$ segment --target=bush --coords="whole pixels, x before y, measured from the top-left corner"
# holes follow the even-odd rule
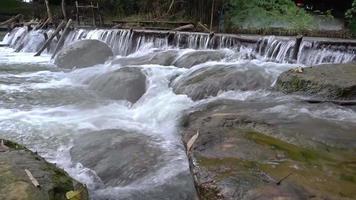
[[[313,25],[313,20],[312,16],[305,12],[305,10],[300,8],[295,5],[293,1],[289,0],[230,0],[231,8],[230,12],[232,25],[239,28],[266,28],[268,27],[281,28],[298,29],[296,30],[305,29],[311,29]]]

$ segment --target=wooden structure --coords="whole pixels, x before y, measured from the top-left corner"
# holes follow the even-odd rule
[[[189,26],[193,25],[194,23],[195,22],[185,21],[164,21],[150,20],[152,21],[146,20],[147,21],[143,20],[142,21],[136,20],[114,20],[112,21],[116,28],[125,28],[130,27],[143,28],[157,30],[170,30],[178,27]]]
[[[75,2],[76,10],[76,17],[77,25],[80,26],[82,22],[84,26],[85,25],[89,25],[95,26],[99,25],[99,26],[103,25],[103,20],[101,15],[100,13],[99,6],[98,2],[95,6],[92,1],[90,4],[91,5],[79,5],[78,1]],[[89,18],[89,22],[88,20]],[[91,20],[91,24],[90,22]]]

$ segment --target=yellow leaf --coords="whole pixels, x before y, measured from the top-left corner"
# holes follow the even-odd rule
[[[66,198],[69,200],[81,200],[81,191],[70,191],[66,193]]]

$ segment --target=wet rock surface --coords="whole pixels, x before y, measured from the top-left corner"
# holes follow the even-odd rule
[[[178,54],[178,50],[169,50],[165,51],[162,51],[150,53],[150,54],[138,57],[125,57],[116,59],[111,62],[112,65],[118,64],[122,66],[133,65],[153,64],[156,64],[166,66],[171,65]]]
[[[173,81],[172,85],[173,91],[177,94],[185,94],[194,100],[198,100],[207,98],[213,96],[217,96],[219,92],[222,92],[232,90],[240,90],[244,91],[249,90],[265,89],[270,87],[272,83],[272,79],[267,75],[263,71],[263,69],[256,67],[250,67],[247,69],[243,68],[239,68],[233,65],[229,66],[223,65],[212,65],[214,66],[200,68],[180,77]]]
[[[198,131],[199,135],[192,147],[189,156],[192,172],[201,199],[242,199],[247,200],[256,199],[356,199],[356,171],[355,165],[356,145],[355,124],[346,128],[333,122],[320,120],[310,117],[298,117],[294,120],[283,119],[283,117],[255,111],[274,105],[274,103],[245,102],[229,100],[220,100],[201,106],[188,114],[182,120],[182,129],[183,141],[186,145]],[[330,138],[338,138],[338,141],[334,141]]]
[[[117,100],[126,100],[134,103],[141,98],[146,91],[146,77],[139,67],[124,67],[112,72],[108,72],[97,76],[93,78],[93,79],[89,81],[89,88],[97,91],[105,97]]]
[[[59,169],[54,165],[46,162],[43,158],[33,153],[24,147],[18,144],[6,140],[4,144],[9,148],[5,152],[3,148],[0,148],[0,199],[9,200],[66,200],[66,193],[73,190],[81,191],[80,199],[84,200],[89,198],[85,187],[68,176],[63,170]],[[25,169],[29,170],[33,176],[39,183],[41,187],[35,187],[28,176],[26,174]]]
[[[303,72],[298,72],[294,70],[290,70],[281,74],[277,81],[276,88],[281,91],[285,93],[294,93],[317,97],[331,99],[356,99],[356,64],[328,64],[312,67],[303,68]]]
[[[104,63],[108,58],[113,56],[113,53],[110,47],[105,43],[98,40],[80,40],[69,45],[63,48],[56,56],[54,62],[58,67],[62,68],[71,69],[75,67],[78,68],[82,68]]]
[[[129,184],[162,167],[164,159],[164,157],[160,157],[163,153],[152,141],[154,139],[144,135],[136,133],[112,129],[114,130],[106,130],[88,133],[84,136],[79,137],[75,140],[74,145],[71,151],[72,158],[76,161],[81,163],[86,167],[93,169],[105,185],[116,186],[124,186]]]
[[[226,55],[226,53],[222,51],[204,50],[200,51],[194,51],[186,53],[183,55],[177,58],[173,63],[174,66],[181,68],[190,68],[195,65],[196,65],[210,61],[217,61],[223,59]]]

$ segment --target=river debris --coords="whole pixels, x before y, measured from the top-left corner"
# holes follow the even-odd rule
[[[4,144],[4,140],[1,140],[0,145],[0,152],[5,152],[9,151],[9,147],[8,147]]]
[[[25,169],[25,171],[27,175],[31,181],[34,186],[36,187],[40,187],[40,185],[38,181],[37,180],[28,169]]]
[[[190,151],[195,142],[199,136],[199,129],[196,134],[193,136],[191,138],[188,142],[187,145],[187,153],[188,155]]]

